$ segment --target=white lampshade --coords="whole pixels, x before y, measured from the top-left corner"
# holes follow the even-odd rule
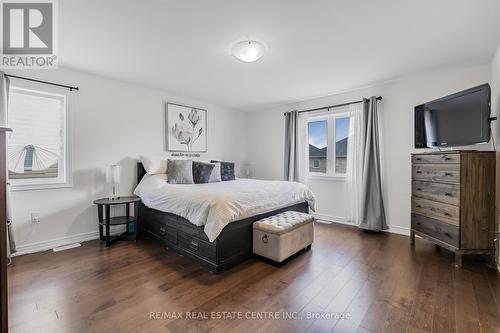
[[[233,46],[232,53],[236,58],[244,62],[252,62],[256,61],[262,57],[265,52],[265,46],[261,43],[257,41],[250,40],[246,40],[237,43]]]
[[[121,166],[117,165],[110,165],[106,167],[105,171],[106,175],[106,183],[115,184],[116,184],[120,183],[121,175]]]

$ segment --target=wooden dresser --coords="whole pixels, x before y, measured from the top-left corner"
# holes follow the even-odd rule
[[[495,187],[496,153],[492,151],[452,151],[448,152],[412,154],[411,242],[414,243],[415,235],[425,238],[432,242],[455,252],[455,263],[458,268],[461,264],[463,254],[480,254],[489,255],[493,260],[494,252],[495,210]]]

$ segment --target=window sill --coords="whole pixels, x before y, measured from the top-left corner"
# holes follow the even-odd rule
[[[46,184],[12,184],[11,182],[10,192],[24,191],[45,190],[52,189],[73,188],[72,184],[68,183]]]
[[[309,180],[318,180],[337,181],[346,181],[347,177],[346,176],[334,175],[335,176],[329,175],[325,175],[309,174],[308,177]]]

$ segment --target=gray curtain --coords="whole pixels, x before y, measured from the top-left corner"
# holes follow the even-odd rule
[[[382,193],[381,183],[380,157],[377,101],[373,95],[370,99],[363,99],[363,119],[365,119],[363,126],[365,142],[363,146],[364,152],[362,166],[362,185],[360,206],[361,210],[359,227],[364,229],[376,231],[384,230],[388,228],[386,222]]]
[[[0,127],[8,127],[8,104],[9,88],[10,84],[9,79],[4,72],[0,71]],[[8,184],[6,188],[7,202],[7,252],[10,263],[11,259],[11,254],[16,251],[13,232],[12,223],[11,205],[10,192],[10,187]]]
[[[299,114],[298,111],[291,111],[285,113],[285,145],[284,168],[284,180],[291,181],[299,181],[299,176],[298,145],[298,118]]]

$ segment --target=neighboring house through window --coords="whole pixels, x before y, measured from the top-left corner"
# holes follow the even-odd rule
[[[337,111],[333,110],[325,115],[309,117],[308,123],[309,174],[313,175],[339,177],[345,177],[347,168],[347,153],[349,130],[349,114],[343,109]]]
[[[56,93],[42,87],[36,90],[22,86],[11,84],[9,94],[8,125],[13,131],[8,141],[8,159],[9,179],[14,189],[35,189],[61,187],[71,186],[68,130],[68,110],[67,95]]]

